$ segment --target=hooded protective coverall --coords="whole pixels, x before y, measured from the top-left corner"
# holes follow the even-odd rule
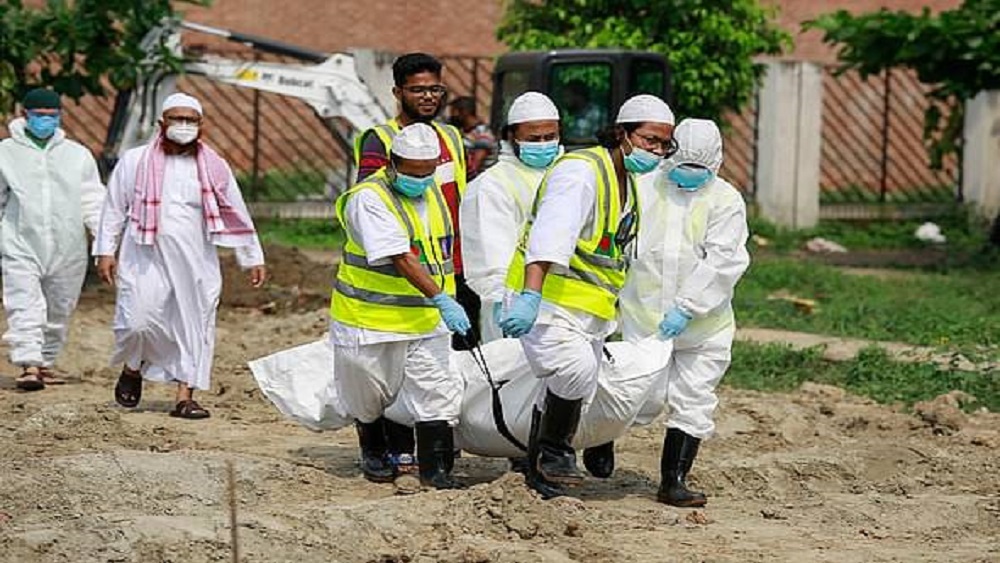
[[[732,185],[717,176],[722,160],[722,141],[718,128],[709,120],[687,120],[679,125],[674,134],[680,148],[656,173],[645,175],[638,183],[641,216],[658,218],[640,223],[636,253],[619,300],[622,334],[625,341],[636,342],[656,333],[664,313],[676,306],[692,317],[685,330],[673,340],[674,349],[664,390],[670,410],[667,426],[699,439],[707,438],[714,431],[713,414],[718,402],[715,389],[730,364],[735,325],[731,302],[735,286],[749,265],[749,255],[746,249],[748,233],[745,204],[741,195]],[[668,179],[666,172],[681,163],[694,163],[708,168],[713,175],[706,184],[692,191],[682,189]],[[650,401],[658,407],[663,401]]]
[[[92,233],[96,230],[105,193],[94,158],[84,146],[67,138],[63,130],[59,128],[41,148],[25,133],[25,119],[17,118],[8,125],[11,137],[0,143],[0,225],[2,240],[3,303],[9,326],[3,338],[10,348],[10,362],[16,365],[49,367],[53,365],[65,342],[70,317],[79,297],[86,271],[88,257],[84,224]]]
[[[503,301],[508,267],[524,227],[529,217],[537,189],[547,169],[529,167],[516,156],[510,143],[502,141],[498,162],[479,175],[469,185],[460,209],[460,216],[465,274],[469,286],[480,296],[482,303],[480,318],[481,342],[485,343],[502,338],[502,334],[493,317],[494,305]]]

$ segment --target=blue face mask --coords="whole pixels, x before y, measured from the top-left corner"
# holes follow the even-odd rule
[[[697,190],[703,186],[711,179],[713,175],[712,171],[704,167],[682,164],[671,169],[667,175],[668,179],[682,189],[689,191],[693,191]]]
[[[424,177],[417,177],[399,173],[398,170],[395,174],[395,179],[392,186],[400,193],[405,196],[413,198],[421,197],[424,193],[434,182],[434,174]]]
[[[558,155],[559,151],[559,141],[544,141],[542,142],[518,142],[518,156],[521,161],[528,166],[534,168],[546,168],[553,162]]]
[[[28,112],[26,120],[26,129],[35,137],[39,139],[47,139],[51,137],[60,126],[60,115],[47,115]]]
[[[641,174],[647,173],[655,169],[663,158],[651,152],[634,146],[626,136],[626,139],[632,147],[632,152],[624,156],[624,164],[626,169],[630,172]]]

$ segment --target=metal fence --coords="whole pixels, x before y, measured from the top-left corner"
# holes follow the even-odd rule
[[[930,87],[919,82],[911,71],[891,70],[863,81],[856,72],[837,74],[829,67],[824,77],[821,164],[821,203],[825,205],[868,203],[873,204],[931,204],[952,202],[961,197],[958,172],[960,167],[957,158],[945,159],[943,170],[932,170],[923,137],[924,112],[929,103],[926,95]]]
[[[459,56],[443,56],[439,58],[444,66],[442,80],[449,90],[450,100],[462,96],[471,96],[477,100],[477,115],[483,119],[488,119],[492,92],[492,74],[494,66],[494,59],[487,57]]]
[[[731,112],[722,117],[724,121],[723,132],[724,138],[723,142],[724,156],[720,176],[731,183],[744,194],[745,199],[752,200],[756,193],[757,124],[757,115],[758,99],[756,95],[751,98],[751,102],[739,113]]]

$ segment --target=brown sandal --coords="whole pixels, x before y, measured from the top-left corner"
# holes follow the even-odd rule
[[[194,420],[210,418],[210,412],[201,407],[195,400],[191,399],[178,402],[173,410],[168,415],[172,417]]]
[[[23,391],[29,392],[43,390],[45,385],[40,372],[32,372],[25,369],[20,376],[16,380],[16,388]]]
[[[140,403],[142,394],[143,380],[140,373],[131,371],[123,368],[114,389],[114,397],[116,402],[120,405],[127,408],[135,408]]]
[[[58,376],[52,368],[44,367],[39,369],[39,376],[46,385],[63,385],[67,384],[67,380]]]

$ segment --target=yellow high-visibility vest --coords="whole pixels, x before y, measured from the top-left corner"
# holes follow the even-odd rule
[[[463,196],[466,188],[466,182],[467,166],[462,135],[456,127],[445,124],[441,124],[435,121],[431,123],[440,136],[444,141],[454,166],[455,181],[458,189],[459,196]],[[360,165],[362,141],[367,135],[369,131],[373,132],[380,140],[385,148],[387,157],[391,151],[392,139],[402,129],[394,117],[384,124],[378,125],[356,136],[354,144],[354,165],[356,171]]]
[[[402,275],[393,264],[374,266],[369,264],[363,247],[352,237],[345,211],[347,200],[362,190],[370,190],[379,196],[409,236],[411,249],[425,270],[449,296],[455,294],[454,267],[452,261],[454,230],[446,204],[438,186],[433,184],[425,193],[427,221],[426,225],[411,200],[395,192],[392,188],[386,170],[380,170],[339,197],[336,203],[337,217],[345,227],[347,237],[332,294],[330,314],[333,319],[347,325],[380,331],[417,334],[431,332],[441,320],[440,313],[431,300],[425,296]]]
[[[624,284],[627,261],[614,239],[621,217],[621,199],[618,179],[608,150],[602,147],[594,147],[566,154],[560,160],[569,159],[582,160],[590,166],[597,180],[593,232],[578,240],[568,268],[553,263],[547,274],[541,291],[543,299],[564,307],[585,312],[606,320],[613,320],[616,315],[615,307],[618,294]],[[528,233],[529,235],[533,218],[526,226],[508,271],[506,286],[515,291],[522,291]],[[537,214],[537,208],[547,188],[548,174],[536,194],[533,215]],[[633,192],[632,199],[638,211],[637,198]],[[632,228],[638,229],[637,218]]]

